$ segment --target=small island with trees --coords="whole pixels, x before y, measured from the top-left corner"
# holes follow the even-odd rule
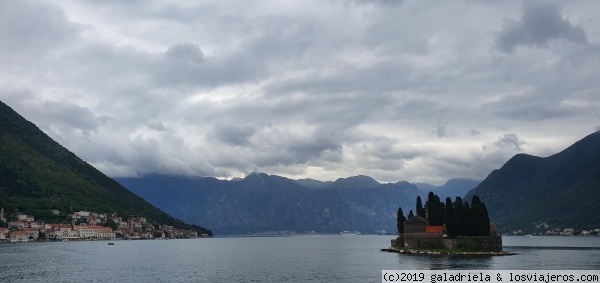
[[[397,227],[399,236],[391,241],[391,247],[381,251],[411,254],[447,254],[470,255],[510,255],[515,253],[502,251],[502,237],[497,234],[495,224],[490,223],[488,212],[485,205],[478,196],[473,196],[470,203],[457,196],[454,202],[448,197],[443,204],[434,192],[429,192],[427,201],[423,204],[420,195],[416,201],[416,216],[411,209],[406,219],[402,207],[398,208],[397,217]]]

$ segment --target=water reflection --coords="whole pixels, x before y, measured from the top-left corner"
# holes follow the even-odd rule
[[[469,269],[492,269],[493,263],[493,257],[487,256],[464,256],[442,255],[409,255],[399,254],[398,257],[400,265],[403,269],[412,270],[422,270],[426,269],[433,270],[447,270],[460,269],[464,270]]]

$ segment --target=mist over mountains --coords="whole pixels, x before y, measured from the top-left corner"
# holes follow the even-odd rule
[[[500,231],[515,229],[533,229],[543,223],[550,227],[583,229],[596,228],[600,220],[600,210],[597,205],[600,201],[600,132],[592,133],[561,152],[545,158],[522,154],[516,155],[500,168],[491,172],[485,180],[453,179],[441,186],[426,184],[412,184],[404,181],[382,184],[367,176],[356,176],[325,182],[312,179],[295,180],[262,173],[253,173],[242,179],[225,180],[158,175],[149,175],[139,178],[116,178],[122,187],[51,139],[36,127],[4,104],[0,102],[0,152],[0,206],[8,209],[25,211],[39,217],[49,218],[50,209],[70,210],[77,209],[113,212],[128,215],[141,214],[157,222],[184,225],[179,220],[209,228],[218,234],[243,234],[282,230],[333,233],[347,230],[365,233],[396,232],[396,210],[401,206],[406,213],[415,207],[415,198],[433,190],[440,198],[462,196],[468,201],[476,194],[486,203],[492,222],[497,223]]]
[[[522,229],[526,231],[544,232],[545,229],[561,228],[590,229],[600,227],[600,209],[598,205],[600,201],[600,132],[594,132],[559,153],[543,158],[525,154],[516,155],[504,164],[501,168],[494,171],[474,189],[467,194],[467,200],[476,193],[486,204],[491,218],[503,230],[508,231],[516,229]]]
[[[414,184],[403,182],[381,184],[367,176],[357,176],[326,182],[310,179],[293,180],[263,173],[253,173],[245,178],[229,181],[210,178],[193,178],[153,175],[140,178],[119,178],[120,183],[159,208],[185,221],[213,228],[217,234],[242,234],[276,230],[331,232],[354,230],[366,233],[381,231],[394,232],[397,207],[402,207],[405,213],[414,208],[416,196],[432,191],[441,198],[461,196],[468,201],[476,194],[488,205],[491,221],[497,224],[500,231],[509,232],[514,229],[534,230],[545,222],[551,227],[585,229],[593,228],[600,223],[600,210],[597,205],[600,201],[600,133],[596,132],[588,136],[561,152],[545,158],[522,154],[516,155],[500,168],[491,172],[485,180],[453,179],[441,186],[420,183]]]
[[[87,163],[43,133],[38,127],[21,116],[7,105],[0,101],[0,205],[8,214],[17,211],[33,215],[36,219],[51,220],[61,220],[50,210],[57,210],[64,215],[70,212],[82,210],[103,213],[143,217],[153,224],[166,224],[185,229],[193,229],[203,233],[211,233],[207,228],[188,225],[172,217],[131,192]]]

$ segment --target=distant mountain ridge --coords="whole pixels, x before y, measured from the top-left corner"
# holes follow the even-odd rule
[[[600,201],[600,132],[596,132],[587,136],[561,152],[545,158],[522,154],[515,155],[499,169],[495,170],[474,189],[467,194],[467,199],[476,194],[485,202],[490,213],[490,218],[505,230],[520,229],[527,231],[535,230],[536,226],[544,222],[552,228],[569,228],[582,229],[597,228],[600,224],[600,209],[598,205]]]
[[[448,180],[445,184],[441,186],[437,186],[429,184],[423,183],[415,183],[416,186],[424,192],[433,191],[437,195],[444,201],[449,196],[453,202],[457,196],[463,198],[468,192],[476,187],[480,184],[481,180],[476,180],[464,178],[454,178]]]
[[[210,227],[217,234],[243,234],[284,230],[301,232],[312,231],[327,233],[335,233],[343,231],[359,231],[363,233],[375,233],[382,230],[392,233],[396,232],[396,213],[399,206],[412,209],[417,195],[426,196],[417,187],[407,182],[400,182],[393,184],[381,184],[367,176],[357,176],[339,179],[333,182],[325,182],[309,179],[294,180],[278,176],[261,173],[252,173],[242,180],[230,181],[211,178],[196,178],[154,175],[149,175],[142,178],[116,178],[121,184],[158,207],[187,222]]]
[[[52,208],[63,212],[83,210],[101,213],[116,213],[123,216],[133,215],[146,218],[150,222],[170,225],[180,228],[193,229],[203,233],[212,233],[203,227],[186,225],[163,212],[129,191],[82,160],[46,135],[32,123],[28,121],[4,103],[0,101],[0,206],[8,213],[19,211],[32,215],[37,219],[49,220],[57,217],[51,212]]]

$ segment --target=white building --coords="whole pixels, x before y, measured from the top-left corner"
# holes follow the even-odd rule
[[[9,237],[11,242],[24,242],[29,241],[29,235],[27,231],[15,231],[11,232]]]
[[[2,227],[0,227],[0,240],[8,239],[9,232],[8,228]]]
[[[75,228],[79,233],[80,238],[85,239],[97,238],[106,239],[115,239],[116,235],[111,227],[107,227],[95,225],[76,225]]]
[[[79,233],[79,237],[83,239],[85,239],[98,238],[99,230],[94,228],[92,228],[91,224],[90,226],[86,225],[75,225],[75,231],[76,229]]]

